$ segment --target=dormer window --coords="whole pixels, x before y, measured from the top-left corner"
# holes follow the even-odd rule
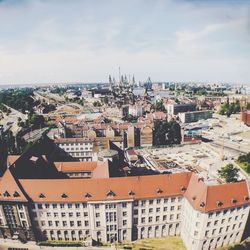
[[[163,191],[159,188],[157,188],[156,192],[158,193],[156,194],[161,194]]]
[[[205,203],[203,202],[201,202],[200,205],[200,207],[205,207]]]
[[[130,191],[129,191],[128,195],[129,193],[129,197],[130,196],[136,195],[135,194],[132,190]]]
[[[231,199],[231,203],[235,204],[236,202],[237,204],[237,200],[233,198]]]
[[[224,204],[220,201],[217,201],[216,204],[219,208],[220,207]]]
[[[9,195],[8,191],[5,191],[3,194],[4,197],[10,197],[10,193]]]
[[[109,197],[114,197],[115,195],[115,193],[113,191],[109,190],[106,195]]]
[[[87,193],[85,194],[85,198],[91,198],[92,197],[91,194]]]
[[[196,196],[193,196],[192,199],[194,202],[196,200]]]
[[[181,192],[185,192],[187,190],[186,187],[182,186],[181,187]]]
[[[63,198],[67,198],[68,196],[64,193],[60,196]]]
[[[20,197],[20,195],[16,190],[13,195],[15,197]]]
[[[249,197],[247,196],[245,196],[244,199],[245,201],[249,201]]]
[[[45,196],[42,192],[39,196],[39,198],[45,198]]]

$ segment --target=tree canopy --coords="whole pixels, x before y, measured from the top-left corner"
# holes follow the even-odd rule
[[[239,175],[239,169],[232,164],[227,164],[227,165],[223,167],[219,170],[218,171],[219,176],[223,179],[225,179],[226,182],[237,182]]]

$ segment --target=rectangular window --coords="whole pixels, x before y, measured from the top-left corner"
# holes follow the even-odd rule
[[[141,219],[141,223],[145,223],[145,217],[142,217]]]
[[[96,227],[100,227],[100,221],[97,221],[96,223]]]
[[[161,203],[161,199],[157,199],[157,204],[160,204]]]
[[[127,203],[125,202],[123,202],[122,205],[123,208],[126,208],[127,207]]]
[[[160,220],[160,216],[156,216],[156,221],[158,222]]]
[[[81,221],[77,221],[77,225],[78,227],[82,226],[82,222]]]
[[[74,225],[74,221],[70,221],[70,226],[73,227]]]
[[[152,205],[153,204],[153,200],[149,200],[149,204]]]
[[[126,226],[127,224],[127,220],[123,220],[123,226]]]

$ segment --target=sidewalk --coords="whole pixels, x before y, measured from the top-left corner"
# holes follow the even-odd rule
[[[0,241],[0,249],[3,250],[7,250],[11,248],[13,248],[16,250],[36,250],[40,249],[49,250],[51,249],[56,250],[63,250],[67,249],[74,250],[88,250],[86,249],[93,250],[101,250],[99,249],[106,250],[114,250],[117,248],[113,247],[60,247],[42,246],[37,246],[35,242],[28,242],[24,244],[18,241],[2,239]]]

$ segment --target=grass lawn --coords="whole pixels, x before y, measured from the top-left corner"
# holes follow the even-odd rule
[[[250,177],[250,173],[247,172],[247,163],[242,162],[244,163],[242,163],[237,160],[235,161],[238,166],[240,166]]]
[[[121,248],[126,246],[131,247],[132,247],[133,250],[165,250],[184,250],[186,249],[183,242],[180,237],[174,236],[167,236],[169,237],[159,238],[145,239],[127,243],[128,244],[120,244],[116,245],[117,248]]]

